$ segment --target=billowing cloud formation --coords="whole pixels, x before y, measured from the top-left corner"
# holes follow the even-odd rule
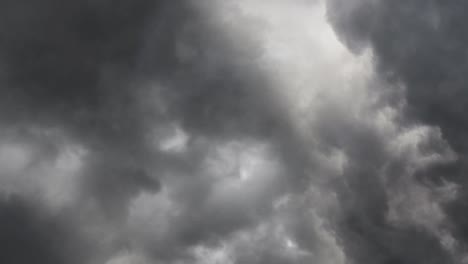
[[[377,1],[304,1],[262,0],[142,1],[121,2],[72,0],[60,4],[50,1],[38,3],[24,0],[1,2],[0,88],[0,263],[104,263],[108,264],[191,263],[318,263],[323,264],[376,263],[460,263],[465,256],[463,239],[458,235],[460,221],[449,208],[464,196],[464,183],[457,178],[443,176],[463,154],[452,135],[457,126],[448,127],[422,114],[425,110],[410,92],[420,69],[402,61],[420,54],[409,52],[388,62],[373,35],[406,34],[387,30],[390,24],[376,21],[391,14],[392,7]],[[424,23],[441,23],[443,16],[428,16]],[[366,5],[382,11],[366,13]],[[405,68],[415,71],[407,76]]]
[[[379,76],[393,83],[404,86],[404,93],[408,106],[406,110],[407,115],[418,122],[423,122],[438,128],[458,157],[458,162],[426,170],[419,176],[422,181],[436,183],[451,181],[459,185],[458,198],[442,208],[446,215],[444,222],[449,225],[456,240],[446,243],[459,245],[457,262],[463,262],[466,254],[466,218],[465,213],[466,181],[463,176],[466,169],[466,128],[464,115],[466,104],[465,74],[466,64],[464,47],[467,41],[463,33],[465,27],[466,3],[462,1],[338,1],[333,0],[328,2],[328,15],[340,37],[351,49],[357,52],[370,48],[375,55],[375,61]],[[441,215],[435,212],[431,215]]]

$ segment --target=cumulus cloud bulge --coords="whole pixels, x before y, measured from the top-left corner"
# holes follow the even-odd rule
[[[465,137],[468,132],[468,52],[468,1],[459,0],[40,0],[0,0],[0,263],[9,264],[416,264],[468,264],[468,143]]]

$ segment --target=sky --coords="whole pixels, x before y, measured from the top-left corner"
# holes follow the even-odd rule
[[[163,0],[62,0],[1,0],[0,5],[0,263],[29,264],[452,264],[468,264],[468,182],[464,177],[468,167],[468,143],[464,139],[468,126],[465,116],[468,105],[465,72],[468,68],[466,13],[468,2],[457,0]]]

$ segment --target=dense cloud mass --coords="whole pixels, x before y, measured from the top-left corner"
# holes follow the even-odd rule
[[[367,49],[372,49],[375,56],[375,62],[379,77],[404,87],[404,94],[407,104],[406,115],[416,122],[422,122],[437,127],[456,154],[458,161],[425,170],[419,177],[422,182],[441,183],[452,182],[458,185],[457,199],[443,207],[446,217],[445,222],[454,237],[452,249],[457,251],[456,263],[465,262],[463,258],[467,244],[466,206],[467,184],[464,173],[466,169],[467,142],[464,138],[467,130],[465,116],[467,104],[466,74],[467,64],[465,47],[467,43],[465,22],[466,18],[467,3],[463,1],[369,1],[365,0],[351,1],[332,0],[328,2],[328,15],[343,42],[356,52]]]
[[[70,0],[62,1],[0,0],[0,263],[77,264],[297,264],[340,264],[467,263],[468,229],[466,213],[467,183],[463,176],[466,166],[464,68],[464,13],[467,6],[463,1],[317,0],[214,0],[146,1]]]

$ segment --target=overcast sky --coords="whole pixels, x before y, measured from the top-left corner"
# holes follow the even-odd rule
[[[468,25],[468,2],[460,0],[102,0],[0,0],[0,264],[427,264],[468,264],[468,140],[463,139],[468,132]]]

